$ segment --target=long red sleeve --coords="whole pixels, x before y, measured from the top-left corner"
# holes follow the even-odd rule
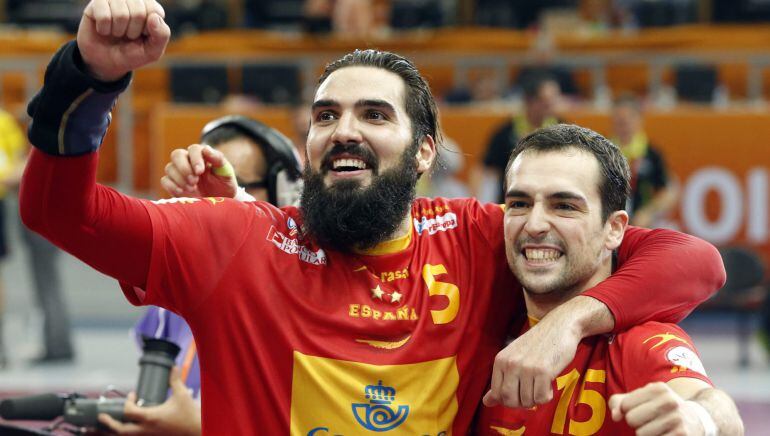
[[[675,323],[685,318],[697,305],[711,296],[725,283],[726,275],[721,258],[716,248],[707,242],[689,235],[664,229],[653,230],[629,227],[618,253],[619,269],[607,279],[586,293],[606,304],[615,317],[615,331],[621,331],[650,320]]]
[[[33,148],[22,180],[20,192],[20,210],[22,221],[31,229],[39,233],[61,248],[103,273],[135,286],[144,286],[148,272],[152,240],[152,229],[149,215],[141,201],[121,194],[114,190],[96,183],[97,152],[75,157],[59,157],[51,156]]]

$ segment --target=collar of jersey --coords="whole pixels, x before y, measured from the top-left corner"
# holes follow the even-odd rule
[[[374,247],[364,250],[354,250],[359,254],[372,256],[376,256],[396,253],[405,250],[411,242],[412,238],[412,228],[410,225],[410,230],[406,235],[387,241],[380,243]]]
[[[529,327],[531,328],[535,326],[540,320],[528,314],[527,316],[528,316]]]

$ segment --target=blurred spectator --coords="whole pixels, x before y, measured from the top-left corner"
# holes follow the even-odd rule
[[[382,35],[387,32],[389,16],[390,2],[378,0],[335,0],[332,16],[332,28],[334,33],[340,36],[352,38],[364,38],[378,35]]]
[[[580,15],[582,20],[588,27],[592,29],[593,33],[599,33],[603,32],[612,25],[612,15],[611,0],[582,0],[580,3]]]
[[[532,58],[532,63],[523,66],[518,72],[514,81],[513,94],[522,94],[526,92],[524,88],[529,84],[538,81],[540,77],[549,76],[555,80],[559,85],[562,94],[573,97],[578,97],[578,89],[572,71],[567,67],[558,63],[559,59],[555,48],[554,33],[545,29],[540,29],[530,51]]]
[[[303,7],[303,21],[302,26],[304,31],[313,34],[321,34],[330,33],[332,29],[332,17],[334,0],[305,0]]]
[[[527,83],[531,83],[544,76],[548,76],[557,82],[562,94],[570,96],[577,96],[578,92],[577,86],[574,80],[571,70],[566,67],[560,65],[550,64],[546,59],[534,65],[526,66],[521,69],[517,75],[515,81],[520,86],[526,86]],[[527,93],[525,89],[514,90],[523,93]]]
[[[457,177],[463,168],[465,163],[465,159],[462,151],[456,142],[445,136],[443,146],[440,152],[434,168],[429,177],[422,177],[418,183],[417,190],[418,195],[428,197],[461,198],[471,196],[470,191],[466,184]]]
[[[25,244],[28,252],[28,265],[37,303],[43,315],[43,353],[34,359],[32,363],[66,362],[71,361],[74,356],[72,345],[70,324],[61,284],[61,279],[56,261],[59,250],[45,239],[21,226],[22,240]],[[0,257],[4,257],[8,253],[5,201],[11,190],[18,187],[25,161],[26,137],[13,116],[6,112],[0,110]],[[0,286],[0,367],[6,366],[7,358],[3,345],[2,336],[2,286]]]
[[[32,360],[31,364],[64,363],[71,362],[74,358],[74,353],[72,339],[72,331],[60,273],[58,265],[59,249],[39,235],[20,225],[22,238],[27,250],[27,263],[36,295],[36,299],[43,316],[43,352]]]
[[[621,96],[615,101],[612,113],[613,140],[621,149],[628,161],[631,171],[631,193],[627,210],[631,218],[631,224],[643,227],[652,227],[669,213],[676,204],[678,196],[678,189],[675,183],[669,175],[664,159],[659,150],[650,143],[643,127],[641,102],[637,97],[631,94],[626,94]]]
[[[638,29],[640,25],[638,14],[645,11],[645,7],[640,3],[655,3],[659,4],[668,3],[672,3],[672,1],[624,0],[582,0],[580,6],[580,15],[582,20],[592,30],[591,34],[602,33],[610,28],[621,29],[629,31]],[[667,19],[674,20],[674,16],[666,12],[670,10],[667,5],[657,9],[663,11],[663,16],[671,16]],[[685,0],[678,3],[693,3],[689,0]],[[653,4],[652,9],[657,7]],[[646,15],[642,19],[647,19]]]
[[[391,2],[387,0],[305,0],[303,7],[303,28],[310,33],[325,33],[330,31],[336,35],[348,38],[364,38],[386,34],[388,32]]]
[[[6,213],[6,198],[8,194],[8,185],[15,179],[22,161],[21,157],[25,146],[25,137],[12,115],[0,109],[0,183],[0,219],[0,259],[4,259],[8,255]],[[5,367],[8,362],[8,358],[4,343],[3,327],[4,323],[4,286],[0,280],[0,369]]]
[[[496,105],[504,102],[505,95],[506,93],[495,69],[482,67],[469,70],[464,85],[452,88],[443,97],[444,102],[451,104],[466,104],[473,103],[474,105],[485,104],[491,104]]]
[[[509,156],[519,139],[539,128],[549,126],[559,122],[559,115],[562,104],[562,96],[559,84],[553,76],[545,74],[528,78],[528,82],[523,84],[524,98],[524,108],[523,113],[513,116],[511,120],[506,122],[492,135],[486,150],[482,166],[474,168],[471,175],[471,184],[476,197],[483,202],[495,201],[502,203],[504,195],[503,188],[503,175]]]

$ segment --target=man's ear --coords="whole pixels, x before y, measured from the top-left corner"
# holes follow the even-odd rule
[[[417,169],[418,174],[426,173],[431,169],[433,162],[436,157],[436,145],[434,139],[431,135],[424,135],[416,152],[416,159],[418,164]]]
[[[616,249],[621,245],[624,235],[626,229],[629,221],[629,217],[626,211],[620,210],[612,213],[608,218],[605,225],[607,226],[608,233],[605,240],[605,248],[611,251]]]

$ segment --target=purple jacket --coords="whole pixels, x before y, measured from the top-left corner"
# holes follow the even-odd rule
[[[193,335],[187,323],[179,316],[172,312],[162,308],[150,306],[134,327],[135,337],[140,348],[143,346],[142,338],[147,337],[165,339],[175,343],[182,349],[176,359],[176,364],[181,371],[193,343]],[[195,351],[184,383],[192,390],[193,397],[197,399],[200,394],[200,372],[197,352]]]

